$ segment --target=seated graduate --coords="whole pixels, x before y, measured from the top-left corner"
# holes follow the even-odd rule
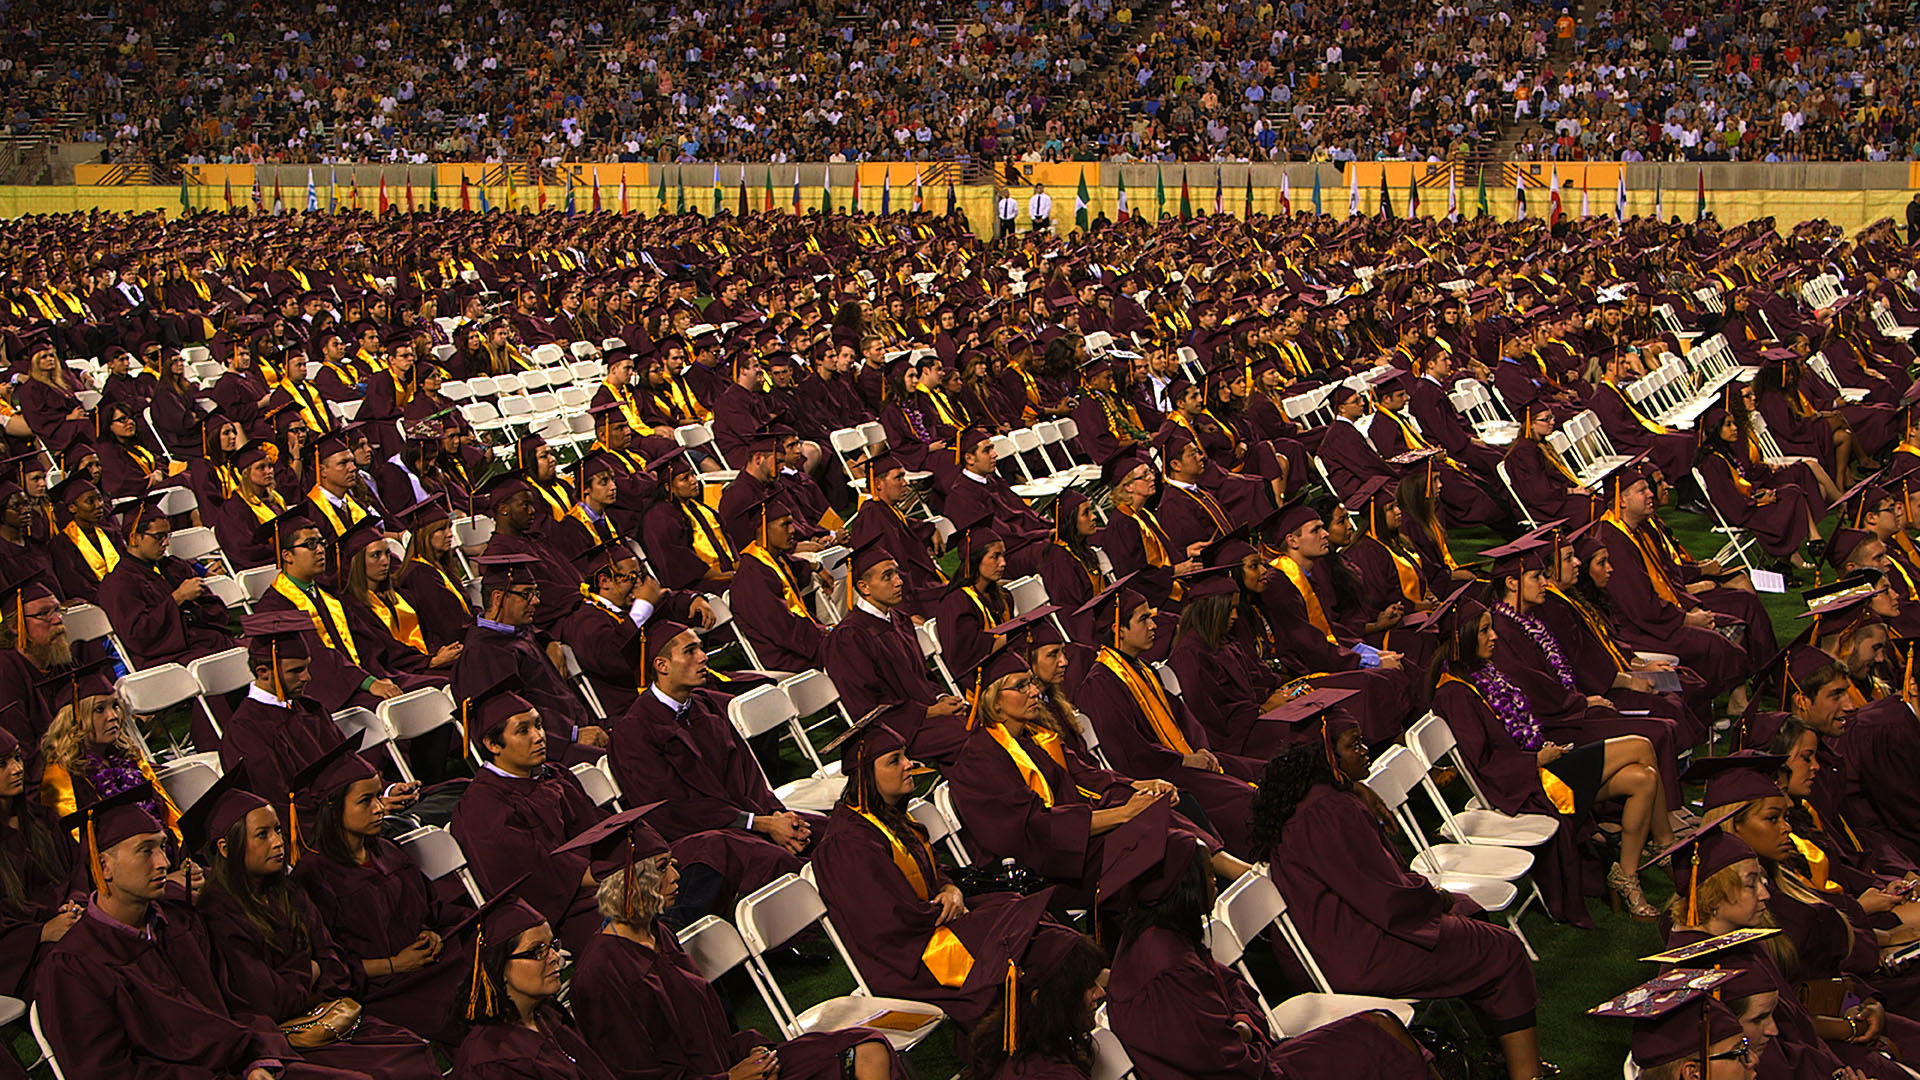
[[[427,647],[435,653],[450,645],[460,645],[473,621],[473,605],[461,585],[463,571],[459,564],[450,508],[444,497],[434,496],[401,512],[400,517],[411,531],[404,562],[391,572],[398,592],[415,612],[419,628]]]
[[[1197,553],[1209,541],[1197,539],[1185,549],[1177,548],[1148,505],[1157,490],[1157,473],[1147,456],[1131,448],[1124,448],[1102,464],[1102,479],[1111,489],[1113,514],[1106,525],[1093,536],[1093,543],[1107,555],[1114,574],[1123,576],[1151,568],[1166,569],[1179,573],[1198,568]]]
[[[268,443],[252,443],[236,452],[231,458],[232,494],[209,509],[203,504],[203,520],[210,520],[220,547],[234,570],[274,564],[275,556],[271,543],[261,540],[261,527],[287,510],[286,501],[275,488],[276,465]]]
[[[56,673],[42,685],[55,718],[42,737],[41,749],[44,766],[38,797],[62,817],[132,787],[148,785],[154,800],[144,808],[171,829],[177,825],[178,811],[156,781],[153,766],[126,728],[129,718],[110,677],[109,660],[96,660]]]
[[[546,729],[536,708],[518,693],[518,679],[509,671],[471,697],[460,698],[460,717],[471,750],[483,760],[455,810],[448,827],[466,854],[475,877],[484,893],[492,896],[523,875],[532,875],[521,895],[561,928],[561,935],[578,950],[600,926],[593,902],[594,881],[583,856],[551,854],[554,850],[606,816],[590,799],[571,770],[548,762]]]
[[[959,435],[955,446],[959,468],[952,471],[944,511],[955,523],[991,519],[1008,548],[1009,574],[1017,578],[1035,572],[1039,551],[1052,535],[1052,525],[1029,505],[998,471],[998,454],[989,431],[970,426]]]
[[[1557,422],[1552,409],[1545,400],[1536,400],[1524,407],[1521,431],[1507,449],[1504,462],[1507,478],[1520,504],[1537,520],[1562,519],[1578,525],[1594,521],[1602,509],[1597,498],[1547,440]]]
[[[159,496],[148,496],[124,514],[120,531],[125,555],[101,582],[96,597],[126,650],[128,663],[143,668],[169,663],[182,663],[234,647],[226,605],[207,591],[202,568],[166,554],[173,527],[158,508]]]
[[[1364,1011],[1285,1040],[1276,1040],[1254,989],[1237,972],[1217,962],[1206,945],[1206,926],[1216,895],[1212,874],[1197,853],[1192,853],[1179,874],[1161,880],[1122,916],[1122,930],[1107,988],[1109,1017],[1141,1080],[1182,1080],[1187,1077],[1283,1078],[1334,1075],[1350,1069],[1358,1075],[1412,1077],[1429,1074],[1424,1053],[1394,1016]]]
[[[847,784],[813,856],[814,872],[822,898],[855,964],[874,993],[924,1002],[941,1008],[965,1031],[973,1031],[992,1007],[1012,961],[1017,961],[1035,942],[1052,935],[1078,936],[1046,917],[1053,889],[1023,897],[1007,892],[966,897],[939,867],[925,832],[905,810],[913,792],[916,767],[892,722],[914,718],[911,704],[880,708],[862,717],[839,745]]]
[[[810,563],[791,557],[796,546],[794,514],[778,492],[767,488],[756,501],[738,507],[737,530],[732,538],[741,556],[730,590],[733,618],[752,646],[760,665],[772,671],[795,672],[822,667],[827,631],[814,616],[808,604],[806,585],[826,580],[824,574],[815,579]]]
[[[144,809],[158,794],[143,783],[62,819],[62,828],[88,837],[87,862],[93,889],[84,914],[42,961],[35,994],[44,1034],[63,1070],[76,1077],[143,1076],[230,1076],[245,1080],[347,1080],[364,1075],[307,1063],[268,1018],[252,1010],[236,1011],[229,1006],[215,976],[208,933],[191,905],[166,898],[170,884],[167,828]],[[100,1021],[104,1002],[125,1002],[108,1024]]]
[[[1736,421],[1725,409],[1709,409],[1702,420],[1696,469],[1705,481],[1704,496],[1729,523],[1752,532],[1764,551],[1776,560],[1773,569],[1789,576],[1794,569],[1812,569],[1800,549],[1810,540],[1822,539],[1817,517],[1812,500],[1820,496],[1794,483],[1780,481],[1767,472],[1767,465],[1750,461]]]
[[[254,677],[241,704],[235,707],[219,745],[222,767],[229,771],[245,760],[254,790],[278,794],[294,790],[290,779],[344,741],[328,713],[304,693],[311,682],[310,658],[304,637],[312,630],[312,622],[299,612],[283,611],[248,615],[242,619],[242,631],[248,637],[249,665]]]
[[[1243,568],[1237,555],[1252,549],[1241,540],[1214,546],[1223,562],[1183,576],[1186,597],[1167,662],[1176,675],[1186,704],[1207,731],[1209,743],[1227,752],[1258,759],[1270,758],[1287,738],[1285,726],[1263,719],[1265,715],[1285,703],[1291,691],[1306,687],[1286,685],[1265,665],[1246,653],[1238,629]]]
[[[1038,571],[1050,602],[1070,613],[1085,605],[1106,583],[1091,541],[1101,526],[1087,497],[1078,490],[1068,489],[1060,494],[1051,507],[1054,530],[1051,543],[1043,547],[1038,557]]]
[[[575,1028],[559,997],[565,985],[562,975],[568,957],[545,917],[518,896],[516,882],[500,890],[451,934],[473,958],[459,997],[468,1029],[453,1060],[452,1080],[615,1080],[616,1075]]]
[[[1095,1052],[1092,1038],[1099,1006],[1105,1001],[1108,973],[1106,957],[1096,943],[1082,935],[1051,937],[1040,947],[1031,947],[1014,981],[1014,1031],[1007,1032],[1005,999],[974,1032],[969,1061],[970,1075],[990,1080],[1092,1080]]]
[[[39,960],[72,929],[85,907],[74,899],[74,873],[79,857],[72,835],[58,827],[56,816],[40,802],[35,791],[30,789],[21,745],[8,729],[0,726],[0,858],[6,865],[0,872],[0,993],[31,1000]]]
[[[350,531],[338,546],[340,594],[358,647],[364,654],[374,656],[380,669],[414,677],[410,689],[434,685],[444,685],[464,646],[460,643],[429,647],[419,614],[396,588],[397,573],[392,550],[378,524],[365,521]]]
[[[580,579],[569,561],[550,544],[529,531],[533,523],[544,518],[543,506],[523,474],[515,472],[493,475],[476,495],[489,503],[495,528],[480,557],[518,555],[530,556],[533,561],[527,565],[539,592],[538,602],[531,610],[527,619],[538,632],[547,632],[580,602],[579,591]]]
[[[1538,999],[1532,967],[1518,938],[1506,929],[1471,918],[1481,910],[1467,897],[1438,889],[1408,870],[1383,829],[1384,810],[1358,780],[1368,774],[1368,753],[1358,727],[1339,710],[1302,716],[1295,746],[1268,764],[1256,802],[1251,832],[1259,851],[1270,854],[1270,875],[1286,901],[1304,941],[1336,992],[1422,999],[1465,998],[1486,1030],[1499,1039],[1511,1080],[1532,1080],[1543,1073],[1534,1014]],[[1284,968],[1294,960],[1283,942],[1276,940],[1274,949]]]
[[[719,832],[702,843],[723,845],[728,857],[704,861],[722,873],[727,889],[709,902],[726,904],[733,894],[745,895],[786,873],[797,873],[825,820],[820,815],[789,811],[773,793],[750,747],[727,718],[726,696],[708,688],[707,655],[695,630],[680,624],[657,618],[642,629],[639,673],[650,683],[616,724],[608,762],[619,788],[629,800],[665,801],[648,822],[674,843],[700,834]]]
[[[908,519],[905,513],[914,494],[904,459],[889,450],[883,450],[853,464],[866,478],[866,489],[849,527],[849,546],[860,547],[879,542],[897,557],[906,593],[901,609],[910,615],[921,618],[931,615],[934,603],[945,593],[948,581],[934,560],[946,545],[930,521]]]
[[[589,548],[618,538],[621,533],[611,514],[618,497],[619,469],[611,455],[600,453],[583,458],[574,469],[579,498],[563,517],[546,532],[544,540],[570,560]]]
[[[263,1013],[278,1026],[320,1015],[316,1025],[333,1036],[301,1050],[308,1061],[394,1080],[431,1080],[440,1074],[431,1049],[418,1035],[363,1013],[350,1029],[329,1007],[342,1002],[353,1004],[362,975],[333,944],[325,925],[303,888],[288,876],[289,845],[277,808],[248,789],[248,772],[244,763],[227,772],[194,803],[182,820],[185,848],[207,864],[207,885],[194,900],[205,926],[217,981],[231,1010]]]
[[[689,590],[666,590],[646,570],[626,541],[615,541],[584,552],[573,561],[585,584],[581,604],[555,627],[555,635],[573,650],[577,663],[609,717],[618,717],[631,707],[636,697],[636,675],[640,666],[640,629],[653,619],[666,619],[692,626],[711,626],[713,615],[707,599]]]
[[[1850,1007],[1845,1015],[1818,1016],[1801,998],[1796,985],[1786,977],[1768,940],[1737,944],[1709,954],[1715,967],[1743,972],[1739,982],[1725,984],[1720,998],[1731,1008],[1739,1008],[1740,1000],[1774,996],[1771,1014],[1774,1029],[1756,1064],[1758,1077],[1901,1077],[1909,1074],[1885,1055],[1881,1037],[1866,1038],[1867,1026],[1874,1022],[1877,1006],[1863,1002]],[[1740,930],[1770,926],[1768,903],[1772,895],[1765,870],[1751,846],[1710,819],[1712,827],[1703,829],[1660,855],[1672,859],[1673,872],[1681,885],[1669,903],[1665,947],[1677,949]],[[1848,1067],[1861,1069],[1861,1074],[1847,1074]]]
[[[119,564],[122,554],[106,523],[106,499],[85,472],[72,471],[49,493],[63,523],[60,533],[50,540],[55,579],[60,595],[68,602],[96,602],[99,583]]]
[[[696,588],[714,593],[727,589],[738,567],[738,555],[729,542],[717,513],[702,501],[703,480],[683,449],[678,448],[648,464],[648,469],[660,482],[653,505],[646,511],[642,532],[643,545],[661,580],[670,588]]]
[[[1138,847],[1167,850],[1160,872],[1133,875],[1136,885],[1158,880],[1159,873],[1182,873],[1187,853],[1196,846],[1206,851],[1217,874],[1231,881],[1250,867],[1224,850],[1218,838],[1172,811],[1180,795],[1166,780],[1133,780],[1085,761],[1039,721],[1044,691],[1020,651],[1003,647],[965,676],[976,689],[969,740],[945,774],[971,841],[995,859],[1010,859],[1062,885],[1061,902],[1072,906],[1100,904],[1117,911],[1132,901],[1135,893],[1107,880],[1113,859]],[[1020,628],[1009,623],[1009,635]],[[1158,830],[1165,838],[1148,836]]]
[[[904,1080],[906,1074],[881,1031],[858,1027],[811,1033],[777,1044],[753,1030],[734,1032],[724,1002],[683,949],[662,914],[677,895],[680,872],[666,840],[643,817],[660,804],[615,814],[567,845],[589,855],[598,883],[596,901],[606,925],[585,949],[575,969],[569,1000],[584,1038],[622,1080],[648,1080],[729,1074],[745,1068],[748,1074],[822,1080]]]
[[[1210,750],[1205,731],[1180,698],[1168,696],[1156,675],[1140,658],[1152,648],[1156,632],[1154,609],[1145,596],[1128,586],[1140,576],[1132,573],[1105,590],[1080,612],[1099,635],[1097,659],[1075,693],[1075,700],[1092,720],[1104,754],[1120,774],[1139,780],[1163,779],[1197,802],[1208,824],[1218,831],[1228,850],[1245,859],[1249,850],[1245,825],[1250,815],[1259,762]]]
[[[366,1013],[446,1045],[457,1044],[461,1033],[454,1009],[471,965],[469,954],[458,949],[451,930],[467,912],[444,901],[405,850],[382,835],[393,805],[387,797],[393,791],[359,752],[363,735],[357,732],[289,781],[300,829],[290,838],[292,875],[313,905],[335,948],[354,975],[356,994]]]
[[[482,570],[483,611],[467,634],[463,650],[453,666],[451,690],[457,700],[468,701],[509,673],[516,677],[519,695],[536,706],[546,731],[546,751],[552,760],[565,767],[601,759],[608,741],[605,728],[599,725],[577,692],[561,677],[544,651],[535,645],[527,623],[541,602],[541,589],[535,557],[523,553],[489,554],[477,558]]]
[[[959,555],[954,582],[934,610],[942,657],[950,671],[957,673],[971,669],[1005,642],[990,630],[1011,620],[1015,614],[1013,597],[1002,583],[1007,569],[1007,545],[990,516],[960,524],[949,541]]]
[[[949,761],[965,739],[965,701],[940,691],[929,677],[913,625],[899,608],[906,596],[899,562],[879,536],[855,548],[848,561],[852,607],[829,634],[824,654],[825,666],[850,714],[860,716],[880,706],[912,703],[922,710],[921,717],[893,721],[915,757]]]
[[[1457,592],[1439,617],[1446,641],[1435,668],[1434,709],[1455,735],[1463,762],[1492,806],[1506,813],[1553,814],[1561,819],[1553,842],[1537,850],[1534,874],[1550,914],[1580,926],[1590,925],[1582,897],[1582,871],[1574,829],[1597,802],[1622,799],[1620,860],[1607,872],[1608,885],[1635,918],[1652,918],[1656,913],[1640,889],[1638,876],[1650,841],[1655,851],[1672,843],[1673,829],[1651,744],[1637,736],[1622,736],[1577,746],[1549,741],[1527,703],[1494,660],[1501,631],[1485,606]]]

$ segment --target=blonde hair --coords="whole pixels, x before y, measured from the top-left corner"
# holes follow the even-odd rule
[[[1826,905],[1811,883],[1786,866],[1763,857],[1758,857],[1770,887],[1803,904]],[[1797,978],[1800,956],[1789,934],[1783,933],[1769,936],[1761,944],[1774,958],[1778,966],[1791,978]],[[1767,800],[1757,799],[1746,802],[1734,816],[1721,823],[1719,828],[1726,833],[1737,833],[1737,827]],[[1710,818],[1731,808],[1735,803],[1706,809],[1705,817]],[[1777,923],[1769,909],[1759,921],[1762,927],[1775,927]],[[1702,909],[1706,907],[1703,882]]]
[[[976,706],[981,722],[987,725],[997,725],[1003,721],[996,706],[998,695],[1010,689],[1012,681],[1025,677],[1030,677],[1030,673],[1022,671],[1002,676],[986,686],[980,693]],[[1028,726],[1036,726],[1051,729],[1045,721],[1039,721]]]
[[[81,720],[74,703],[61,708],[44,733],[41,742],[42,754],[47,763],[58,765],[72,773],[89,754],[93,746],[91,720]],[[124,722],[113,745],[128,758],[137,761],[144,759]],[[115,694],[82,696],[76,704],[85,706],[101,698],[117,700]]]
[[[632,866],[633,882],[630,911],[628,906],[627,881],[628,869],[623,868],[610,874],[598,882],[595,894],[596,909],[602,917],[613,922],[648,927],[666,908],[661,889],[665,865],[655,858],[635,860]]]

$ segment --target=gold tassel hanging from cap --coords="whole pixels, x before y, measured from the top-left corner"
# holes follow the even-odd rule
[[[491,979],[484,970],[482,960],[485,944],[484,930],[477,928],[473,953],[470,990],[464,1017],[469,1021],[477,1020],[482,1005],[489,1016],[494,1012],[495,994]]]
[[[1005,1002],[1003,1032],[1003,1048],[1009,1056],[1015,1053],[1017,1046],[1017,1030],[1018,968],[1013,960],[1009,958],[1007,972],[1004,982],[1004,996]]]
[[[95,815],[89,811],[86,824],[86,836],[90,875],[97,893],[104,895],[109,890],[105,880],[95,825]]]
[[[287,799],[288,815],[286,834],[286,862],[290,869],[297,865],[300,857],[301,847],[297,806],[295,794],[290,791]]]

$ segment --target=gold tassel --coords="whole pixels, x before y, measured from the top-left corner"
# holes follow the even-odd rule
[[[90,875],[92,879],[97,893],[104,895],[109,891],[104,876],[95,826],[95,814],[89,813],[87,818],[86,833]]]
[[[1688,927],[1695,927],[1699,926],[1698,895],[1699,871],[1699,845],[1695,844],[1693,850],[1688,890]]]
[[[493,1013],[494,993],[490,979],[483,969],[482,959],[485,943],[484,930],[477,930],[473,952],[469,997],[464,1016],[469,1022],[478,1019],[478,1009],[484,996],[485,1009],[488,1014]]]
[[[1004,984],[1004,995],[1005,1001],[1003,1035],[1003,1048],[1010,1057],[1016,1050],[1017,1021],[1018,969],[1014,961],[1009,959],[1007,973]]]
[[[299,860],[301,850],[297,806],[294,793],[289,792],[288,799],[287,852],[287,864],[289,868],[296,866]]]

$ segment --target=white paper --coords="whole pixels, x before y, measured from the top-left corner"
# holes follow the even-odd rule
[[[1785,593],[1785,581],[1783,575],[1777,572],[1762,570],[1751,570],[1749,576],[1754,587],[1758,592],[1779,593]]]

